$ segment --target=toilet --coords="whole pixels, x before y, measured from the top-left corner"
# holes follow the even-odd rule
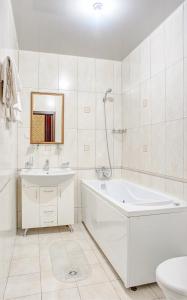
[[[179,257],[171,259],[168,260],[162,263],[157,267],[156,274],[156,279],[158,284],[162,290],[167,300],[187,300],[187,256],[183,257]]]

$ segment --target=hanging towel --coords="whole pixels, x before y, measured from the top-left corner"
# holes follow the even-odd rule
[[[7,56],[4,61],[1,70],[0,78],[3,84],[3,89],[2,102],[5,107],[5,116],[8,121],[21,121],[21,111],[22,111],[20,95],[21,90],[21,86],[19,77],[16,66],[12,59],[11,58]]]

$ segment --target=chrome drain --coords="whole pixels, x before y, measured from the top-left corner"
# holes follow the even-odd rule
[[[71,271],[69,271],[68,275],[72,277],[76,276],[78,273],[77,271],[73,270]]]

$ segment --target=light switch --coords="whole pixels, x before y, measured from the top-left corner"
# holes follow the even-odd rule
[[[90,106],[84,106],[84,113],[90,113],[90,110],[91,112]]]
[[[143,145],[143,152],[148,152],[148,145]]]
[[[143,99],[143,106],[145,109],[148,105],[148,99]]]
[[[90,150],[90,146],[88,145],[84,145],[84,152],[86,152]]]

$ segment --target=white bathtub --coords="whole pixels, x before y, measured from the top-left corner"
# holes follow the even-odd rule
[[[163,261],[172,257],[187,255],[187,202],[181,201],[168,196],[123,180],[112,180],[108,181],[90,180],[83,180],[81,185],[83,212],[83,221],[90,232],[123,281],[126,287],[131,287],[149,283],[155,282],[155,272],[157,265]]]

